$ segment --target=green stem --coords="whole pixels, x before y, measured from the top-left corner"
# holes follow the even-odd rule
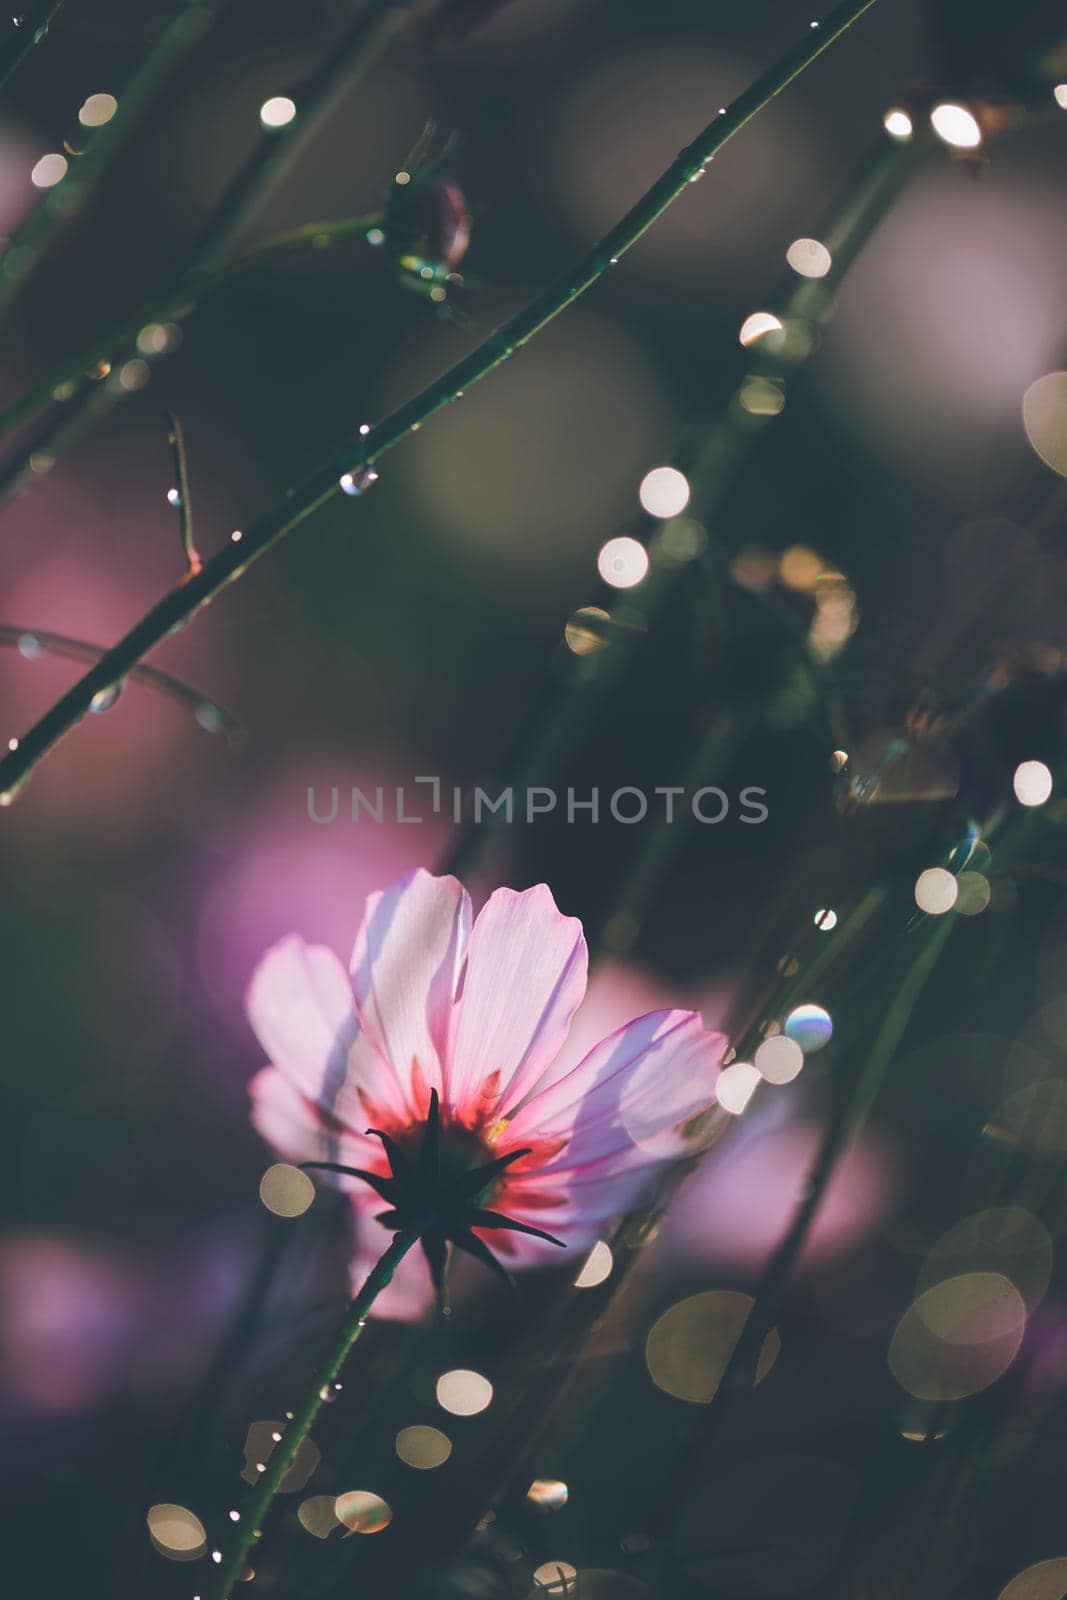
[[[406,26],[417,0],[373,0],[312,79],[293,92],[298,114],[283,130],[267,131],[243,170],[238,174],[217,207],[193,253],[194,271],[211,270],[227,262],[240,238],[256,218],[269,197],[289,175],[311,143],[337,111],[344,98],[365,78],[395,36]]]
[[[169,413],[169,439],[174,467],[180,540],[188,572],[195,572],[202,564],[193,539],[191,497],[187,459],[183,428],[177,415]]]
[[[383,220],[380,213],[306,224],[275,236],[232,261],[188,277],[182,283],[145,302],[117,328],[113,328],[76,353],[27,394],[0,413],[0,437],[33,418],[51,402],[56,390],[77,380],[89,370],[112,358],[116,350],[134,346],[138,333],[150,323],[183,321],[202,305],[206,298],[253,270],[297,254],[320,249],[355,238],[362,238]]]
[[[686,573],[652,541],[648,575],[627,603],[640,608],[644,627],[614,627],[605,649],[569,662],[567,675],[519,732],[504,765],[510,776],[500,783],[546,782],[574,749],[621,678],[648,631],[668,610]],[[883,142],[833,211],[820,235],[830,250],[833,264],[823,281],[799,280],[792,271],[771,301],[786,329],[805,326],[812,335],[799,356],[786,341],[777,352],[768,343],[754,348],[746,358],[745,371],[782,382],[818,346],[817,333],[831,317],[844,278],[930,146],[925,137],[903,147]],[[772,418],[753,416],[742,407],[736,388],[720,413],[705,427],[692,460],[679,451],[678,464],[685,469],[692,488],[686,514],[711,530]],[[765,595],[748,595],[747,601],[775,611],[797,667],[822,705],[833,737],[843,742],[843,719],[833,678],[826,664],[815,656],[806,637],[787,608]],[[453,847],[448,868],[464,876],[476,865],[495,830],[492,821],[466,828]],[[710,536],[705,568],[713,585],[721,586],[727,562],[718,540]],[[650,902],[653,887],[642,864],[642,893]],[[682,825],[671,835],[674,851],[681,845]],[[628,531],[641,535],[644,524],[632,524]]]
[[[238,727],[236,720],[217,703],[172,675],[150,666],[140,665],[129,673],[130,681],[140,684],[191,709],[205,731],[235,733]],[[105,652],[92,643],[51,631],[0,623],[0,647],[18,647],[31,659],[37,652],[33,647],[39,647],[39,653],[82,662],[98,662]]]
[[[875,0],[845,0],[817,27],[808,29],[801,42],[712,120],[635,205],[580,262],[474,350],[366,435],[347,439],[335,456],[244,534],[213,556],[196,576],[161,599],[118,644],[27,732],[18,750],[0,762],[0,803],[9,804],[35,764],[84,716],[95,693],[121,678],[149,651],[246,570],[252,562],[339,492],[339,478],[382,456],[522,348],[607,272],[643,235],[728,141],[767,105],[861,15]]]
[[[63,5],[63,0],[42,0],[30,11],[10,20],[8,33],[0,49],[0,87],[4,86],[35,47],[43,41],[55,16]]]
[[[408,22],[414,0],[373,0],[314,77],[300,89],[296,117],[282,129],[265,128],[251,155],[218,201],[182,275],[182,286],[228,267],[239,240],[353,87],[365,78],[396,33]],[[42,385],[0,419],[0,434],[47,407],[60,383],[79,385],[61,413],[32,439],[0,474],[0,502],[34,475],[34,460],[44,458],[52,465],[59,454],[130,394],[119,381],[99,386],[84,377],[99,361],[117,362],[134,353],[132,340],[137,330],[158,316],[143,316],[138,325],[96,342],[91,359]]]
[[[0,313],[5,310],[50,243],[57,229],[80,210],[116,155],[144,117],[160,89],[212,25],[223,0],[184,6],[156,41],[119,97],[118,107],[111,119],[94,133],[84,154],[75,159],[65,177],[45,194],[9,242],[0,259]]]
[[[317,1367],[283,1435],[275,1447],[257,1484],[246,1498],[230,1542],[208,1594],[210,1600],[227,1600],[246,1567],[248,1555],[261,1533],[263,1523],[282,1482],[322,1408],[325,1398],[352,1348],[361,1335],[370,1310],[379,1293],[389,1285],[401,1260],[418,1240],[417,1232],[397,1233],[352,1302],[327,1353]]]
[[[864,1123],[918,1001],[956,920],[948,915],[928,927],[923,947],[895,992],[875,1041],[850,1094],[842,1099],[829,1124],[789,1226],[762,1273],[750,1314],[727,1362],[719,1384],[694,1431],[660,1488],[649,1526],[660,1534],[675,1521],[685,1501],[685,1486],[691,1483],[733,1404],[752,1390],[762,1346],[780,1311],[781,1301],[839,1160],[851,1138]]]

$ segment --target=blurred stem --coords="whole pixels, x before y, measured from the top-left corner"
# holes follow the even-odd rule
[[[689,569],[665,553],[661,539],[652,539],[648,575],[621,606],[616,589],[601,594],[604,609],[616,608],[618,620],[599,651],[569,661],[564,681],[521,729],[505,768],[510,774],[502,783],[548,782],[578,743],[624,673],[649,628],[673,613],[669,607]],[[831,268],[822,280],[803,279],[790,271],[771,301],[784,328],[777,350],[767,336],[746,355],[744,372],[781,383],[817,349],[819,333],[834,311],[839,290],[850,269],[929,149],[925,134],[902,146],[882,141],[825,222],[819,236],[831,253]],[[709,536],[704,568],[716,588],[733,585],[715,527],[721,512],[773,416],[753,416],[741,405],[739,384],[715,419],[704,430],[694,451],[677,453],[692,492],[684,515],[698,522]],[[791,611],[768,594],[745,592],[747,601],[775,614],[799,671],[824,712],[832,738],[844,742],[844,718],[831,668],[816,656]],[[494,831],[493,823],[467,827],[452,849],[449,869],[463,874],[476,865]],[[655,867],[646,862],[636,867],[643,907],[652,903],[656,884]],[[659,857],[665,867],[682,841],[679,837]]]
[[[148,651],[238,577],[272,545],[340,492],[339,478],[375,461],[517,352],[582,295],[634,245],[724,145],[870,7],[874,0],[845,0],[816,28],[807,28],[801,41],[700,132],[629,212],[578,263],[468,355],[364,436],[348,437],[336,455],[237,540],[222,548],[194,577],[162,598],[106,657],[48,711],[22,739],[19,749],[0,762],[0,803],[9,804],[37,761],[84,716],[95,694],[122,678]]]
[[[376,1297],[389,1285],[400,1262],[418,1239],[417,1232],[398,1232],[369,1275],[345,1315],[333,1344],[314,1372],[281,1439],[277,1443],[257,1484],[246,1498],[228,1548],[224,1553],[214,1584],[208,1590],[209,1600],[227,1600],[243,1573],[248,1555],[262,1532],[263,1521],[282,1482],[324,1404],[324,1396],[338,1376],[351,1349],[361,1335]]]
[[[34,417],[52,401],[55,391],[82,378],[87,371],[109,361],[116,350],[135,348],[138,333],[151,323],[183,322],[211,295],[258,268],[289,257],[326,248],[356,238],[365,238],[368,231],[381,224],[383,214],[376,212],[354,217],[304,224],[265,241],[234,260],[207,271],[190,276],[179,285],[143,303],[132,316],[85,347],[50,374],[48,378],[0,414],[0,435],[6,434]],[[7,477],[7,469],[0,477],[0,491]],[[45,449],[45,441],[40,439],[34,448]]]
[[[292,91],[297,110],[294,120],[280,129],[265,131],[254,152],[223,195],[193,251],[193,271],[209,271],[226,264],[239,240],[347,96],[367,76],[394,37],[407,26],[417,0],[372,0],[328,59],[308,82]]]
[[[69,170],[59,183],[47,189],[23,224],[17,229],[0,257],[0,314],[5,310],[50,243],[58,228],[79,212],[117,154],[147,114],[157,94],[212,25],[225,0],[204,1],[183,7],[160,35],[118,97],[118,107],[109,121],[94,131],[83,155],[72,158]]]
[[[42,0],[39,4],[32,6],[30,10],[10,19],[7,34],[0,48],[0,87],[4,86],[35,47],[43,41],[53,20],[63,4],[63,0]]]
[[[923,946],[890,1000],[881,1027],[850,1094],[843,1097],[833,1113],[789,1227],[763,1271],[748,1318],[725,1367],[721,1379],[696,1428],[661,1485],[649,1528],[661,1534],[674,1523],[685,1500],[685,1488],[696,1480],[702,1463],[733,1405],[752,1391],[762,1347],[780,1312],[783,1296],[830,1182],[848,1142],[864,1123],[921,995],[952,930],[955,919],[950,915],[929,921],[923,932]]]
[[[416,0],[373,0],[316,74],[299,90],[296,116],[282,128],[263,128],[255,148],[217,203],[194,249],[182,279],[183,286],[228,270],[239,240],[336,111],[346,95],[365,78],[393,38],[409,21]],[[126,327],[96,342],[93,356],[59,378],[42,385],[0,418],[0,434],[47,406],[58,383],[81,382],[62,413],[21,450],[0,476],[0,500],[17,488],[32,474],[31,457],[44,455],[50,462],[131,393],[115,382],[101,388],[84,376],[98,361],[117,362],[136,353],[133,341],[140,326],[161,316],[147,316],[133,329]]]

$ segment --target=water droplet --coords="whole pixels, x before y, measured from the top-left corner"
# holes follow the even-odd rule
[[[228,1514],[231,1521],[237,1523],[240,1519],[240,1513],[235,1509],[231,1509]]]
[[[37,636],[31,633],[24,633],[19,636],[17,647],[20,653],[26,660],[38,660],[45,652],[45,647]]]
[[[96,714],[101,714],[111,709],[117,702],[120,697],[122,690],[121,684],[115,683],[97,692],[92,698],[90,704],[90,711]]]
[[[373,465],[368,463],[352,471],[344,473],[339,480],[339,486],[346,495],[354,497],[364,494],[378,479],[379,474]]]
[[[234,530],[231,534],[231,542],[238,543],[242,540],[243,536],[242,530]]]
[[[177,487],[172,487],[167,490],[166,498],[169,505],[174,508],[179,508],[182,504],[182,495]]]
[[[227,719],[219,707],[209,702],[205,702],[197,706],[194,714],[196,722],[206,733],[218,733],[225,729]]]
[[[380,247],[385,241],[386,236],[384,232],[381,228],[376,227],[370,229],[365,236],[367,243],[373,247]]]
[[[371,425],[367,423],[362,423],[359,428],[359,434],[362,436],[369,434],[371,430]]]

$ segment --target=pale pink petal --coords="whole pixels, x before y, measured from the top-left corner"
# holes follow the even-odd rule
[[[520,894],[504,887],[495,891],[477,917],[471,936],[447,1083],[449,1102],[459,1117],[470,1119],[497,1103],[515,1106],[550,1066],[565,1041],[572,1016],[582,1000],[586,987],[587,951],[580,921],[560,914],[548,886],[539,885]]]
[[[350,964],[361,1025],[391,1065],[403,1089],[411,1112],[417,1117],[424,1116],[430,1087],[443,1092],[454,1003],[470,927],[470,900],[461,884],[453,877],[435,878],[421,868],[369,899]]]
[[[725,1036],[705,1030],[698,1013],[674,1010],[650,1013],[627,1024],[596,1046],[577,1067],[530,1098],[510,1123],[499,1147],[501,1151],[546,1140],[562,1140],[560,1149],[541,1167],[545,1183],[599,1162],[616,1171],[680,1157],[693,1149],[693,1119],[713,1105],[717,1070],[729,1043]],[[515,1181],[533,1182],[534,1174],[524,1175],[520,1164],[515,1173]]]
[[[366,1138],[328,1118],[292,1085],[292,1081],[275,1066],[267,1066],[255,1075],[248,1086],[252,1103],[251,1118],[254,1127],[281,1158],[296,1164],[307,1161],[336,1161],[373,1170],[381,1167],[381,1147],[378,1141]]]
[[[384,1320],[411,1321],[420,1319],[434,1302],[434,1292],[428,1266],[420,1246],[416,1244],[402,1260],[389,1286],[377,1296],[370,1315]],[[353,1297],[362,1288],[369,1273],[393,1240],[393,1232],[374,1220],[374,1209],[381,1210],[384,1202],[372,1195],[373,1207],[358,1199],[354,1207],[357,1242],[350,1268],[350,1286]]]
[[[259,962],[250,982],[246,1004],[250,1022],[265,1053],[300,1093],[327,1113],[362,1133],[368,1114],[356,1095],[366,1087],[372,1105],[384,1104],[398,1114],[404,1105],[394,1080],[368,1040],[360,1032],[351,985],[341,961],[328,948],[308,945],[295,934],[274,945]]]

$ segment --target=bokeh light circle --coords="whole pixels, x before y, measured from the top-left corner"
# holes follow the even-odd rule
[[[1053,789],[1053,780],[1051,771],[1044,763],[1036,760],[1028,760],[1019,764],[1013,776],[1013,790],[1017,799],[1021,805],[1031,808],[1044,805],[1051,796]]]
[[[942,102],[934,107],[930,115],[931,124],[939,138],[954,148],[969,149],[977,148],[982,142],[981,130],[976,118],[966,107],[955,102]]]
[[[436,1386],[436,1398],[442,1408],[456,1416],[474,1416],[487,1409],[493,1399],[493,1384],[480,1373],[467,1369],[454,1369],[444,1373],[438,1378]]]
[[[809,1003],[794,1008],[787,1016],[783,1025],[783,1030],[786,1037],[795,1042],[806,1055],[815,1053],[822,1049],[830,1042],[833,1032],[833,1024],[830,1015],[823,1007]]]
[[[762,1080],[759,1072],[753,1064],[744,1062],[735,1062],[722,1069],[716,1081],[716,1098],[720,1107],[730,1115],[741,1115],[746,1108],[753,1094]]]
[[[764,1081],[774,1085],[784,1085],[794,1080],[804,1066],[804,1052],[798,1040],[783,1033],[774,1035],[763,1041],[755,1052],[754,1065]]]
[[[918,1399],[939,1402],[959,1400],[987,1389],[1005,1373],[1015,1358],[1023,1340],[1027,1315],[1024,1301],[1015,1286],[1000,1273],[974,1272],[948,1278],[921,1292],[896,1325],[888,1353],[889,1367],[900,1386]]]
[[[628,536],[620,536],[608,540],[600,549],[597,560],[598,573],[603,580],[614,588],[624,589],[634,587],[644,579],[649,569],[649,557],[646,548],[637,540]]]
[[[915,883],[914,896],[917,907],[928,915],[942,915],[954,907],[958,896],[958,882],[955,876],[945,868],[931,867],[920,873]]]
[[[752,1297],[739,1291],[715,1290],[699,1293],[676,1303],[661,1315],[647,1335],[645,1354],[650,1376],[657,1387],[676,1398],[695,1404],[707,1404],[715,1393],[754,1304]],[[757,1385],[768,1374],[780,1354],[780,1337],[773,1328],[766,1336],[760,1352],[755,1379]]]
[[[996,1600],[1060,1600],[1067,1591],[1067,1557],[1058,1557],[1039,1562],[1018,1573],[1000,1592]]]
[[[392,1509],[380,1495],[366,1490],[349,1490],[336,1497],[333,1509],[337,1521],[345,1527],[348,1534],[370,1535],[381,1531],[390,1525],[393,1516]]]
[[[661,519],[667,519],[679,515],[686,507],[690,498],[690,485],[684,474],[677,468],[670,466],[662,466],[650,470],[642,480],[638,492],[641,506],[648,514]]]
[[[978,1273],[1000,1273],[1018,1290],[1030,1312],[1041,1301],[1048,1287],[1053,1266],[1053,1243],[1048,1231],[1040,1219],[1021,1206],[1009,1205],[984,1209],[964,1218],[945,1231],[928,1250],[919,1274],[918,1287],[921,1292],[949,1278]]]
[[[452,1443],[444,1433],[433,1427],[422,1425],[413,1425],[401,1429],[396,1436],[395,1446],[397,1455],[409,1466],[421,1470],[429,1470],[445,1464],[452,1452]]]
[[[1061,476],[1067,476],[1067,371],[1053,371],[1035,380],[1025,391],[1022,402],[1023,425],[1031,447],[1043,462]]]
[[[188,1508],[176,1503],[156,1503],[149,1509],[146,1520],[152,1542],[157,1551],[171,1560],[186,1561],[197,1559],[206,1551],[206,1531],[200,1519]]]
[[[291,1219],[304,1214],[311,1206],[315,1198],[315,1187],[308,1175],[299,1168],[288,1163],[275,1163],[263,1173],[259,1187],[260,1198],[264,1206],[275,1215]]]

